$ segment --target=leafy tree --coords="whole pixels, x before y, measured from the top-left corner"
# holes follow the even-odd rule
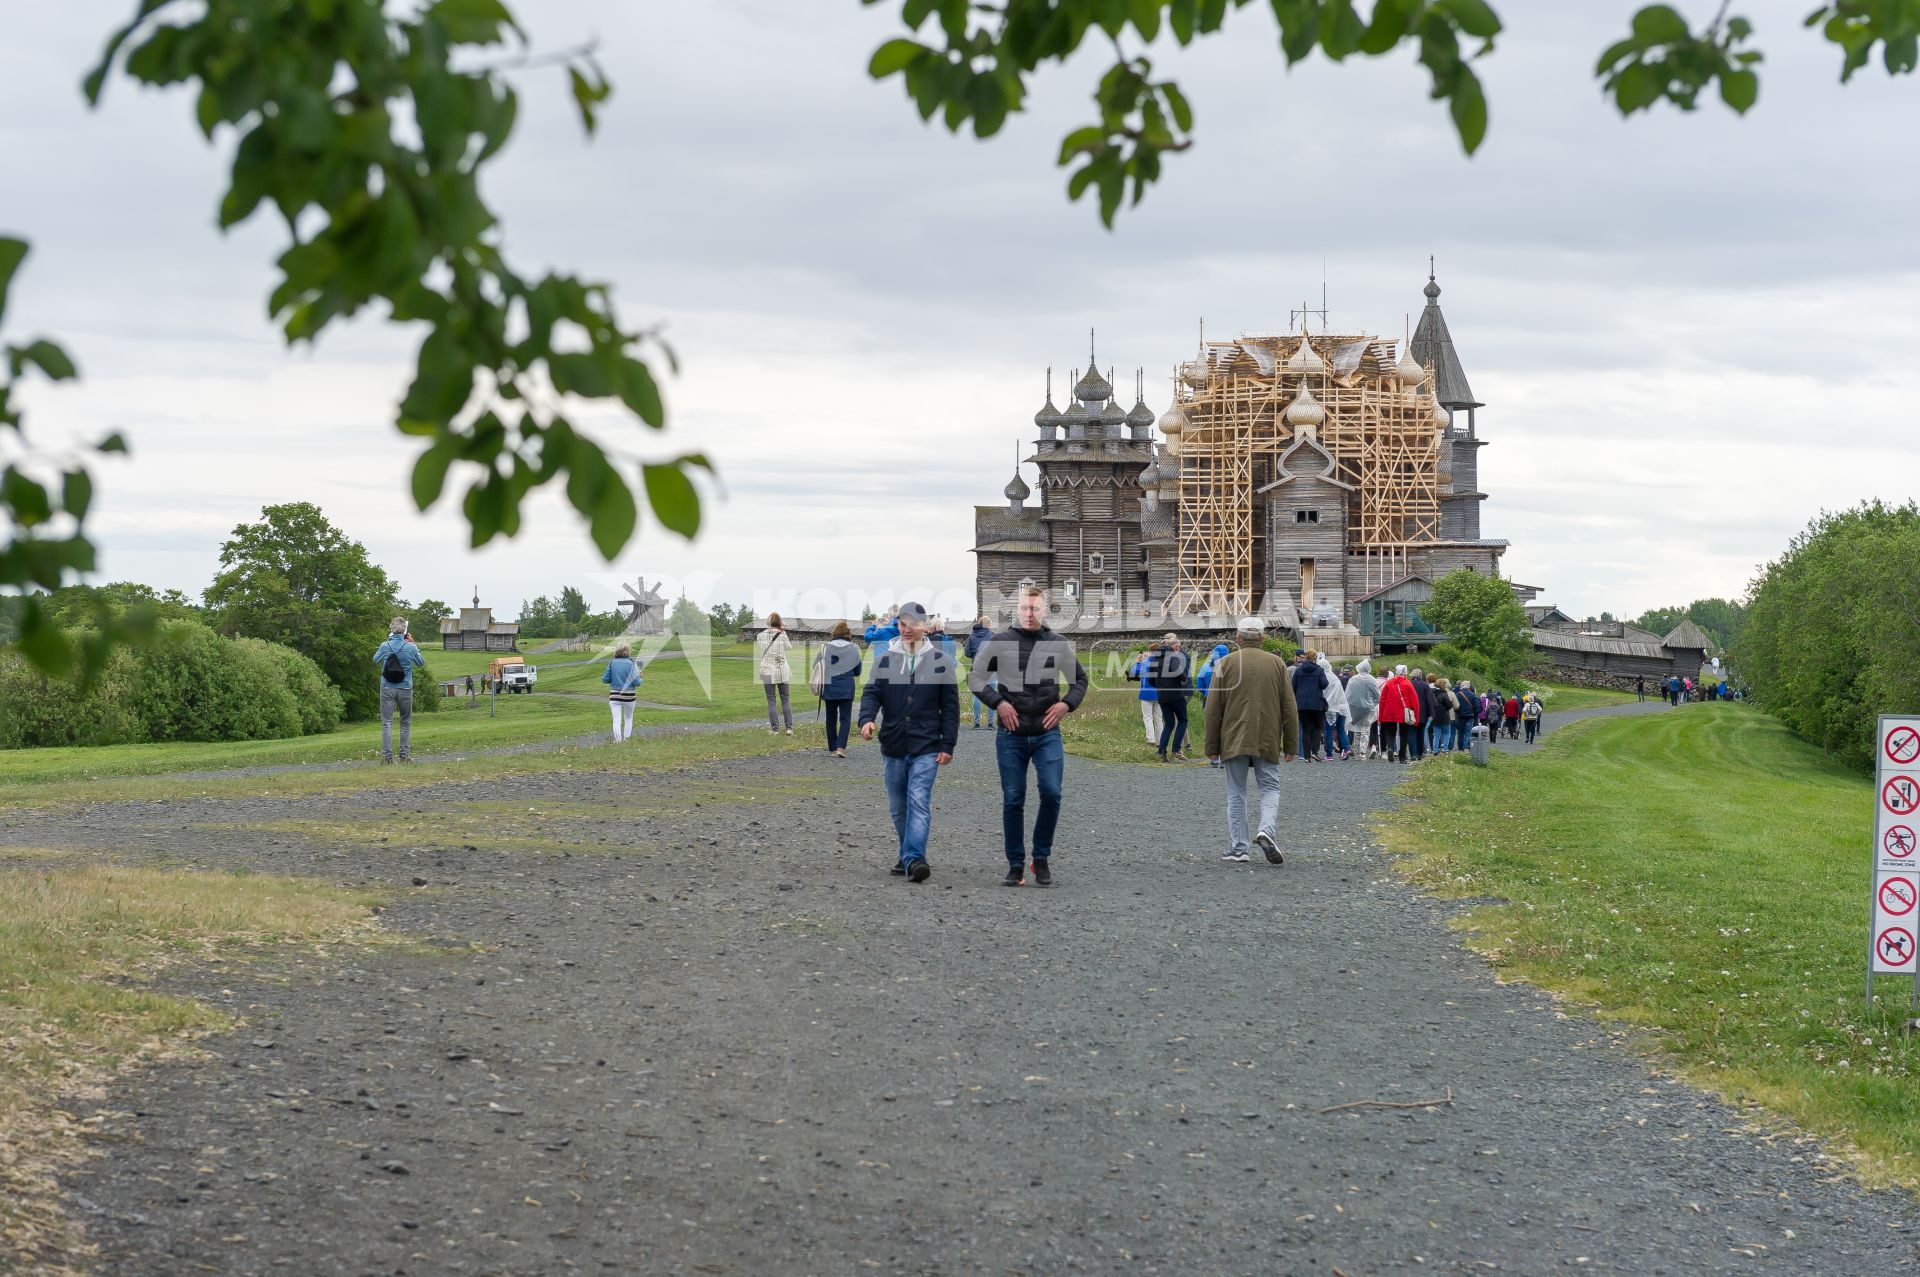
[[[562,589],[558,605],[559,613],[569,627],[580,627],[589,614],[589,608],[581,591],[568,585]]]
[[[370,657],[386,633],[395,607],[395,583],[368,558],[365,548],[329,522],[317,506],[302,502],[264,507],[260,522],[238,526],[221,550],[221,567],[204,599],[217,630],[226,635],[245,635],[283,644],[313,659],[342,693],[347,719],[370,718],[378,709],[377,679]]]
[[[707,635],[712,633],[712,624],[708,615],[691,602],[685,595],[681,594],[677,597],[670,610],[666,625],[670,632],[676,634],[696,634]]]
[[[1637,627],[1663,636],[1680,623],[1685,615],[1685,609],[1674,607],[1648,609],[1632,622]]]
[[[1875,751],[1875,720],[1880,713],[1920,713],[1920,665],[1912,657],[1920,642],[1920,505],[1888,506],[1876,501],[1816,518],[1752,584],[1749,609],[1733,651],[1734,669],[1759,703],[1796,733],[1850,762],[1869,766]]]
[[[544,595],[531,600],[524,601],[521,606],[518,620],[521,637],[553,637],[559,633],[559,612],[553,601]]]
[[[1143,49],[1166,30],[1181,47],[1220,31],[1250,0],[1009,0],[991,5],[968,0],[902,0],[902,22],[910,35],[887,40],[871,55],[868,73],[878,80],[897,75],[924,120],[938,114],[953,133],[971,121],[976,137],[987,138],[1026,105],[1029,78],[1048,63],[1066,64],[1087,40],[1112,48],[1113,59],[1093,94],[1097,119],[1065,135],[1056,163],[1074,168],[1066,189],[1071,200],[1094,190],[1103,222],[1111,225],[1124,197],[1136,204],[1161,173],[1163,158],[1193,146],[1195,115],[1175,80],[1158,78]],[[1473,62],[1491,53],[1504,24],[1486,0],[1377,0],[1365,17],[1354,0],[1268,0],[1289,67],[1318,52],[1331,61],[1383,56],[1412,45],[1435,100],[1446,102],[1462,147],[1471,155],[1488,129],[1488,104]],[[1672,6],[1656,2],[1634,13],[1627,34],[1600,54],[1594,73],[1622,116],[1665,102],[1691,112],[1711,86],[1727,106],[1743,115],[1758,100],[1760,52],[1747,46],[1755,26],[1723,5],[1698,33]],[[1877,47],[1888,74],[1910,73],[1920,61],[1920,0],[1835,0],[1819,5],[1804,23],[1842,51],[1842,81],[1866,64]]]
[[[1718,653],[1730,651],[1739,637],[1746,620],[1747,610],[1744,604],[1719,598],[1694,600],[1686,606],[1648,609],[1633,624],[1659,634],[1665,634],[1685,620],[1690,620],[1708,635]]]
[[[1608,611],[1602,611],[1598,618],[1602,622],[1610,623],[1615,621],[1616,619],[1612,613]]]
[[[1507,582],[1465,568],[1446,575],[1434,585],[1432,600],[1421,608],[1421,617],[1471,659],[1476,656],[1492,673],[1504,679],[1513,676],[1526,661],[1533,648],[1527,615]]]
[[[429,598],[416,606],[401,602],[396,606],[396,612],[408,616],[411,631],[417,643],[424,645],[437,639],[440,632],[440,621],[455,614],[455,610],[446,602]]]

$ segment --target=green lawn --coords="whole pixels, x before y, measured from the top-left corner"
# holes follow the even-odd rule
[[[1531,756],[1496,755],[1488,769],[1446,762],[1418,769],[1403,791],[1420,801],[1386,816],[1381,833],[1412,879],[1443,897],[1502,900],[1471,909],[1459,923],[1471,944],[1505,973],[1544,986],[1605,1018],[1650,1029],[1649,1048],[1688,1079],[1740,1103],[1757,1103],[1857,1152],[1864,1180],[1920,1187],[1920,1038],[1902,1035],[1909,981],[1884,977],[1876,990],[1885,1001],[1870,1011],[1863,1003],[1873,791],[1867,777],[1839,767],[1754,708],[1704,703],[1663,715],[1582,721],[1554,734]]]

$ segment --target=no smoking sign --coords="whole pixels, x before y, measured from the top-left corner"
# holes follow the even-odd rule
[[[1909,766],[1920,760],[1920,731],[1910,726],[1901,725],[1894,728],[1885,737],[1884,750],[1887,760],[1897,766]]]

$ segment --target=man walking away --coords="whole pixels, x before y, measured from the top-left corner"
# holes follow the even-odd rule
[[[921,605],[906,602],[897,612],[898,635],[879,657],[861,698],[860,728],[863,739],[872,740],[878,727],[890,813],[898,840],[897,862],[892,871],[914,883],[923,883],[931,876],[926,854],[930,832],[931,796],[939,767],[950,762],[957,738],[959,705],[955,662],[946,650],[926,640],[929,618]]]
[[[1345,687],[1351,718],[1351,736],[1363,758],[1379,757],[1380,751],[1373,739],[1374,731],[1380,708],[1380,681],[1372,675],[1370,659],[1362,659]]]
[[[1163,721],[1156,691],[1149,676],[1159,647],[1156,643],[1150,645],[1128,669],[1127,678],[1140,684],[1139,701],[1146,741],[1148,747],[1157,747],[1161,736]]]
[[[1282,760],[1291,762],[1299,746],[1300,713],[1294,698],[1291,675],[1283,659],[1261,649],[1265,626],[1259,617],[1247,617],[1236,628],[1237,650],[1215,660],[1215,671],[1204,715],[1205,751],[1210,760],[1225,767],[1229,847],[1222,859],[1230,864],[1250,862],[1246,813],[1246,783],[1250,771],[1256,782],[1260,798],[1257,830],[1252,838],[1272,865],[1284,861],[1274,835],[1279,816]]]
[[[1184,750],[1188,727],[1188,702],[1192,686],[1190,677],[1191,657],[1185,652],[1177,635],[1170,633],[1164,636],[1147,677],[1155,690],[1163,720],[1162,734],[1158,742],[1159,761],[1190,762]]]
[[[1033,829],[1033,879],[1038,887],[1051,885],[1050,859],[1061,806],[1064,774],[1064,751],[1058,727],[1063,718],[1079,706],[1087,691],[1087,675],[1070,641],[1045,626],[1046,598],[1044,591],[1032,585],[1021,589],[1014,626],[997,634],[985,644],[970,676],[971,691],[993,709],[997,717],[996,756],[1002,789],[1004,847],[1009,866],[1003,884],[1016,887],[1023,885],[1025,861],[1024,807],[1028,764],[1032,765],[1039,794],[1039,807]],[[1064,697],[1059,690],[1063,678],[1069,685]]]
[[[1324,690],[1329,677],[1310,659],[1310,655],[1304,648],[1296,656],[1296,663],[1291,672],[1291,686],[1297,707],[1299,740],[1302,754],[1308,763],[1318,762],[1327,705]]]
[[[391,619],[389,636],[374,653],[374,663],[381,672],[379,704],[382,727],[382,762],[389,765],[395,761],[392,734],[393,720],[397,711],[400,719],[399,761],[410,762],[410,730],[412,710],[412,677],[414,669],[423,668],[425,663],[419,650],[407,635],[408,618],[398,616]]]
[[[992,635],[989,618],[982,614],[977,618],[969,632],[965,645],[965,651],[970,666],[977,660],[980,649]],[[980,728],[981,711],[985,703],[978,698],[969,696],[972,706],[972,721],[970,730]]]

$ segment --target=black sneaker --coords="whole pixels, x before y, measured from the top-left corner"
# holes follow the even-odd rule
[[[1052,882],[1048,859],[1038,858],[1033,861],[1033,876],[1036,887],[1048,887]]]
[[[908,869],[906,875],[909,881],[913,883],[923,883],[930,877],[930,866],[924,858],[914,860]]]
[[[1272,836],[1264,831],[1256,833],[1254,841],[1261,849],[1270,864],[1278,865],[1283,863],[1283,857],[1281,852]]]
[[[894,876],[905,876],[907,871],[904,862],[896,861],[896,863],[890,870],[890,874]]]
[[[1018,887],[1023,885],[1024,873],[1024,865],[1020,866],[1010,866],[1002,881],[1004,886]]]

